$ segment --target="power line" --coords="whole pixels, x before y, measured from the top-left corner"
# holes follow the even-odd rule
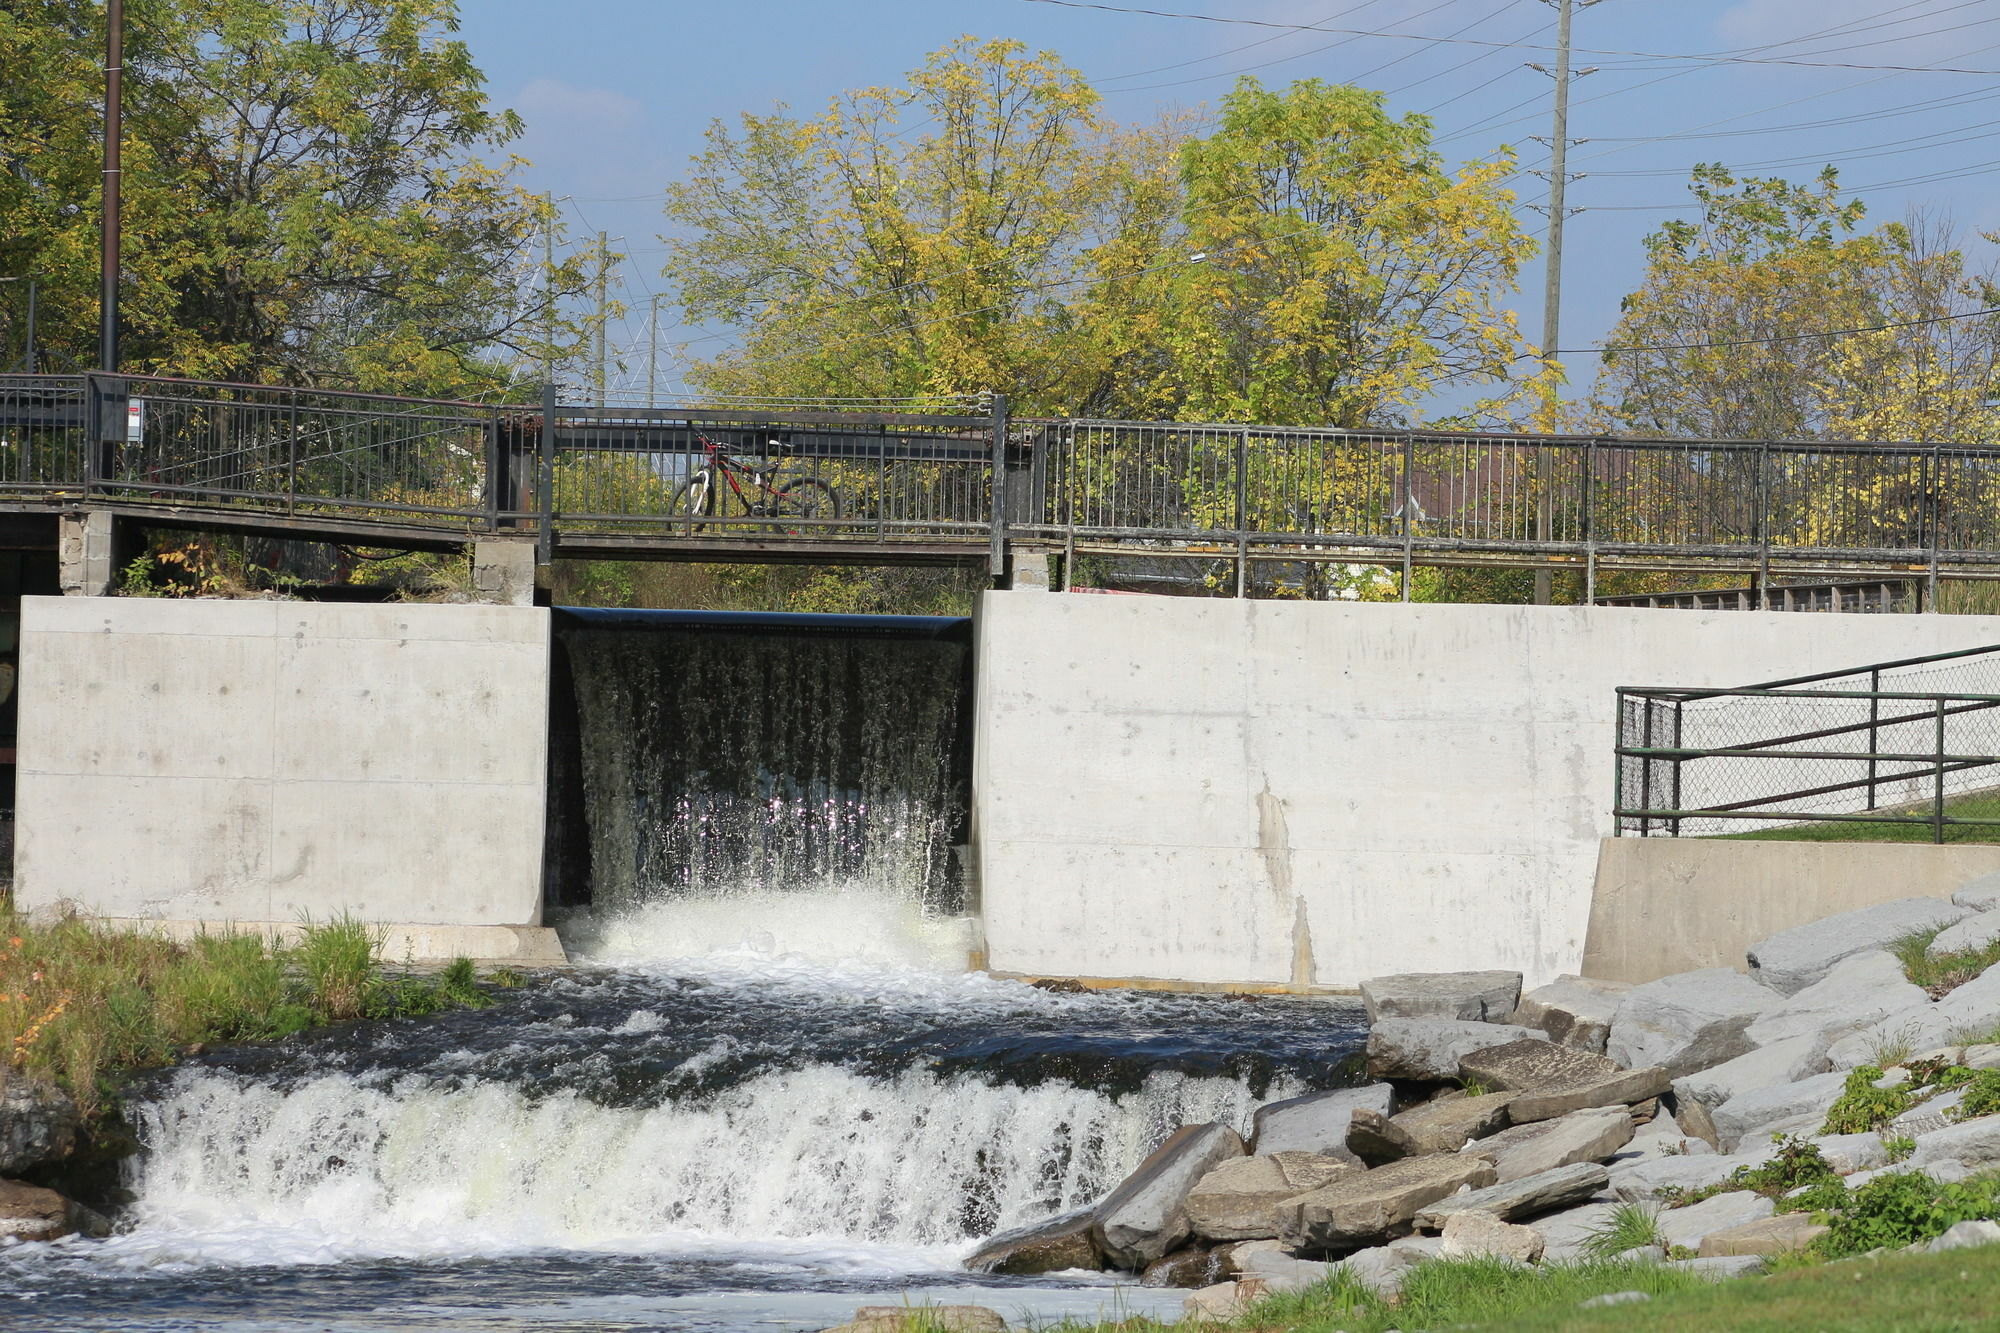
[[[1275,21],[1111,5],[1087,0],[1022,0],[1026,3],[1046,4],[1068,8],[1226,24],[1354,36],[1553,52],[1554,48],[1545,44],[1500,42],[1466,37],[1443,37],[1420,34],[1281,23]],[[1783,65],[1819,68],[1965,74],[1991,77],[2000,76],[2000,70],[1933,65],[1919,66],[1813,61],[1794,58],[1649,52],[1623,49],[1577,47],[1575,53],[1666,62],[1700,61],[1709,64]]]

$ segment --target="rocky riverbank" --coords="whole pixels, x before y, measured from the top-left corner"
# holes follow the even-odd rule
[[[1096,1206],[992,1239],[967,1261],[974,1271],[1020,1274],[1083,1268],[1138,1272],[1147,1284],[1190,1287],[1190,1317],[1229,1319],[1266,1294],[1300,1290],[1344,1273],[1378,1295],[1392,1296],[1410,1271],[1434,1257],[1487,1256],[1526,1266],[1593,1257],[1670,1265],[1719,1279],[1761,1273],[1772,1255],[1807,1249],[1825,1259],[1879,1251],[1884,1237],[1934,1249],[1999,1239],[2000,1140],[2000,910],[2000,875],[1969,883],[1949,901],[1917,897],[1824,919],[1759,941],[1740,970],[1711,968],[1633,986],[1570,976],[1523,994],[1517,972],[1385,976],[1366,982],[1368,1085],[1272,1103],[1257,1110],[1248,1141],[1225,1124],[1184,1125]],[[1884,1222],[1903,1197],[1928,1199],[1925,1223]]]

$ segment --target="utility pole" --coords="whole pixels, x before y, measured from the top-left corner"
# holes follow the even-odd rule
[[[596,406],[603,409],[607,404],[608,360],[607,342],[608,308],[608,234],[602,230],[598,234],[598,262],[596,286],[596,320],[593,382]]]
[[[1547,210],[1549,222],[1545,269],[1545,301],[1541,349],[1544,371],[1552,371],[1559,342],[1564,225],[1570,210],[1566,207],[1566,186],[1570,177],[1566,169],[1569,88],[1574,79],[1596,72],[1594,67],[1571,72],[1571,30],[1574,9],[1591,7],[1600,0],[1544,0],[1557,9],[1556,62],[1553,70],[1538,64],[1530,66],[1552,75],[1554,86],[1553,126],[1550,139],[1551,161],[1547,176],[1550,188]],[[1538,451],[1536,462],[1538,485],[1536,524],[1537,539],[1546,540],[1552,529],[1550,509],[1550,469],[1545,451]],[[1536,570],[1534,602],[1547,605],[1552,599],[1552,575],[1548,569]],[[1546,392],[1544,429],[1551,432],[1555,429],[1556,391],[1551,380]]]
[[[122,75],[124,12],[123,0],[107,0],[103,172],[102,178],[100,340],[99,369],[115,374],[119,367],[119,289],[121,277],[121,209]]]
[[[554,383],[556,322],[554,266],[554,251],[556,216],[552,191],[544,195],[545,213],[543,236],[544,292],[544,349],[542,359],[542,383],[546,386]]]
[[[647,408],[652,409],[656,404],[656,386],[659,330],[658,319],[660,295],[655,293],[651,298],[651,306],[649,332],[649,347],[647,389]]]

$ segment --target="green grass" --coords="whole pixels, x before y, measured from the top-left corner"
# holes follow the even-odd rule
[[[1582,1245],[1587,1254],[1596,1259],[1609,1260],[1626,1251],[1645,1246],[1665,1246],[1666,1242],[1661,1232],[1656,1208],[1643,1204],[1625,1203],[1614,1209],[1605,1225],[1588,1236]]]
[[[0,1063],[51,1079],[67,1089],[88,1115],[105,1108],[111,1078],[120,1071],[169,1064],[196,1043],[281,1038],[313,1026],[365,1017],[398,1017],[487,1004],[468,960],[460,959],[432,978],[388,974],[382,967],[377,933],[348,917],[306,925],[297,944],[276,947],[253,935],[214,935],[181,942],[145,934],[105,929],[76,918],[33,924],[0,902]]]
[[[1869,821],[1861,822],[1807,822],[1783,827],[1711,836],[1733,840],[1869,842],[1933,842],[1933,826],[1928,823],[1912,824]],[[2000,792],[1984,791],[1947,799],[1944,806],[1947,819],[2000,819]],[[1944,830],[1945,843],[1981,843],[2000,842],[2000,826],[1948,826]],[[1898,807],[1898,814],[1928,815],[1928,806]]]
[[[1927,952],[1930,944],[1945,927],[1911,933],[1889,947],[1899,960],[1908,979],[1938,998],[1956,987],[1974,979],[2000,959],[2000,940],[1978,948],[1949,952],[1933,957]]]

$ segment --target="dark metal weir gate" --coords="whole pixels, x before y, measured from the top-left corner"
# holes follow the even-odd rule
[[[1255,562],[1347,562],[1382,566],[1473,565],[1575,569],[1591,595],[1601,569],[1749,574],[1760,589],[1773,577],[1897,576],[1935,588],[1939,578],[2000,578],[2000,450],[1955,445],[1675,440],[1010,418],[1003,399],[981,413],[849,412],[790,406],[611,408],[432,401],[338,391],[133,377],[0,375],[0,509],[111,508],[152,522],[419,549],[457,547],[480,537],[533,538],[542,557],[971,564],[1004,574],[1014,550],[1206,561],[1216,585],[1246,591]],[[739,460],[777,460],[773,486],[815,489],[824,501],[809,513],[768,502],[753,480],[704,512],[690,512],[682,488],[712,442]]]

